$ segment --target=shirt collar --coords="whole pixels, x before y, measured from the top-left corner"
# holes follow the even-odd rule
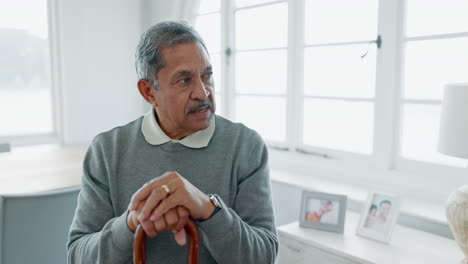
[[[209,126],[209,127],[203,130],[198,131],[186,137],[181,140],[172,139],[164,133],[164,132],[160,127],[156,119],[155,112],[152,108],[148,113],[144,115],[141,127],[142,132],[146,140],[149,144],[156,145],[160,145],[166,143],[170,141],[175,143],[179,143],[187,147],[192,148],[202,148],[207,146],[211,138],[214,133],[215,127],[215,121],[214,114]]]

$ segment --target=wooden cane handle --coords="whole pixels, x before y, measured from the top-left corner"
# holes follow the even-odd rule
[[[197,227],[195,223],[192,219],[189,219],[184,227],[189,236],[189,245],[187,259],[187,264],[198,264],[199,242],[199,232]],[[133,244],[133,260],[134,264],[146,264],[146,249],[145,245],[146,235],[143,228],[139,224],[135,232]]]

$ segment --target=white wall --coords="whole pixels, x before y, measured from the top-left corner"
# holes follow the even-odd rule
[[[150,26],[158,22],[166,20],[173,19],[176,15],[176,9],[177,5],[173,4],[179,0],[168,1],[164,0],[142,0],[142,11],[143,9],[142,18],[142,25],[145,29]]]
[[[58,30],[61,78],[60,86],[62,111],[63,140],[66,145],[88,144],[96,134],[126,123],[135,119],[143,113],[143,100],[139,95],[136,85],[137,79],[134,67],[134,53],[139,37],[143,30],[141,20],[141,1],[117,0],[102,0],[98,1],[86,0],[61,0],[55,2],[59,26]]]
[[[201,0],[170,0],[172,1],[164,0],[141,0],[142,2],[143,17],[142,18],[142,24],[145,29],[152,25],[158,22],[169,20],[186,20],[190,21],[197,12]]]

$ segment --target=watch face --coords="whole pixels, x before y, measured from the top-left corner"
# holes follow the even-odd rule
[[[211,195],[209,196],[210,198],[213,202],[215,206],[215,207],[220,208],[222,207],[220,201],[219,203],[218,197],[214,195]]]

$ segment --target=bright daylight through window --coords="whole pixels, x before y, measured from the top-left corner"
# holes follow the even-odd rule
[[[221,70],[221,54],[222,50],[221,41],[221,24],[220,1],[201,1],[195,26],[199,33],[202,35],[209,52],[210,57],[213,68],[213,75],[215,87],[215,92],[216,110],[217,114],[223,115],[222,95]]]
[[[14,1],[0,1],[0,124],[0,137],[11,137],[23,135],[44,134],[53,132],[52,104],[50,70],[50,60],[48,32],[47,0],[16,0]]]
[[[389,2],[384,0],[292,0],[288,1],[258,0],[228,0],[224,1],[202,0],[199,15],[194,19],[213,54],[220,75],[216,81],[217,93],[223,97],[223,115],[233,120],[242,122],[258,131],[270,145],[282,150],[295,151],[346,160],[361,161],[365,164],[375,163],[377,168],[398,169],[425,168],[426,173],[433,166],[442,169],[467,166],[464,160],[441,155],[437,151],[437,144],[442,88],[449,83],[468,82],[468,15],[468,2],[464,0],[401,0]]]
[[[468,15],[468,0],[446,0],[442,1],[430,0],[407,0],[407,22],[405,44],[406,48],[403,68],[404,72],[402,99],[402,146],[401,151],[404,158],[450,165],[462,167],[466,167],[466,160],[450,157],[436,152],[442,95],[442,88],[449,83],[455,83],[468,82]]]

